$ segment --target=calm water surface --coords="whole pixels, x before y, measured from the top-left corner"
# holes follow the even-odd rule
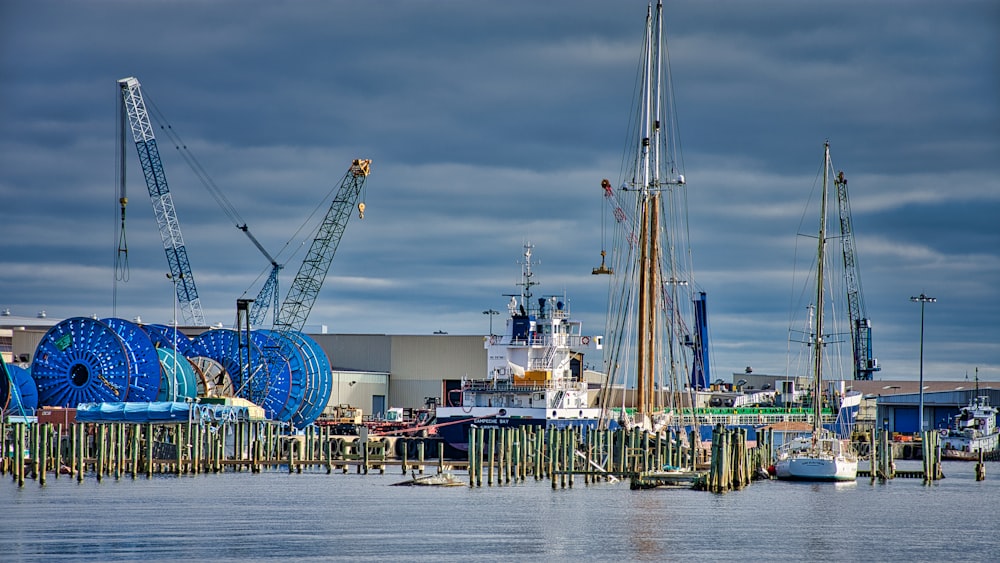
[[[339,561],[569,561],[592,560],[637,561],[1000,561],[1000,463],[987,463],[987,481],[975,482],[972,463],[944,462],[945,480],[927,487],[919,480],[902,479],[872,486],[867,478],[851,484],[811,484],[760,481],[743,490],[720,495],[686,490],[629,491],[627,483],[584,486],[580,479],[573,489],[552,491],[548,481],[479,488],[391,487],[402,475],[311,474],[289,475],[284,472],[167,477],[78,482],[63,477],[41,486],[30,480],[21,490],[5,475],[0,484],[0,561]]]

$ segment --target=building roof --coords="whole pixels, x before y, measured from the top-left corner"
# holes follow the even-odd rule
[[[866,396],[885,396],[920,393],[920,386],[918,381],[902,380],[851,380],[845,382],[848,388],[862,393]],[[956,391],[968,391],[976,388],[976,381],[925,381],[923,387],[924,393]],[[1000,389],[1000,382],[978,381],[979,389]]]

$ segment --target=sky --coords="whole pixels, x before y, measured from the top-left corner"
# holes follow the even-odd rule
[[[572,312],[592,335],[604,331],[608,281],[592,274],[603,248],[601,178],[615,178],[621,169],[646,10],[642,1],[216,1],[32,0],[0,3],[0,308],[24,317],[115,316],[169,324],[173,317],[173,285],[133,145],[126,144],[128,283],[113,282],[119,218],[117,172],[118,78],[136,76],[146,97],[265,247],[286,264],[281,287],[287,288],[304,255],[301,227],[357,158],[372,158],[364,220],[351,219],[307,324],[307,331],[395,334],[488,334],[491,308],[502,311],[519,275],[523,244],[533,243],[539,293],[566,295]],[[785,374],[796,240],[825,139],[830,141],[834,166],[847,174],[863,291],[882,379],[916,379],[920,367],[921,310],[909,297],[926,293],[923,364],[927,380],[1000,379],[1000,5],[993,1],[677,1],[666,2],[666,23],[687,187],[695,277],[708,298],[712,370],[723,378],[750,365],[756,373]],[[164,167],[207,321],[233,324],[236,298],[255,296],[270,265],[227,216],[172,142],[157,132]]]

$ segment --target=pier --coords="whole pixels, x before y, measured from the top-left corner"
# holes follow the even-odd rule
[[[0,425],[0,474],[9,474],[20,487],[30,478],[44,485],[49,478],[102,479],[168,474],[183,475],[211,473],[281,471],[367,474],[371,472],[422,475],[427,472],[467,471],[469,487],[500,486],[527,480],[549,480],[553,490],[595,483],[629,480],[631,489],[686,487],[719,493],[744,488],[755,479],[766,478],[773,456],[774,431],[760,432],[756,447],[748,447],[746,430],[715,426],[710,448],[702,448],[696,435],[673,432],[653,433],[639,429],[593,430],[583,432],[578,428],[471,428],[467,460],[446,459],[444,443],[437,438],[335,435],[329,427],[309,426],[302,432],[290,433],[287,424],[267,421],[231,420],[218,421],[192,420],[178,423],[78,422],[42,422],[12,416]],[[858,478],[869,478],[872,484],[897,478],[922,479],[928,484],[943,479],[938,432],[927,431],[918,443],[924,460],[921,470],[897,470],[893,450],[885,432],[867,436],[869,469],[859,469]],[[985,462],[991,454],[983,453],[976,467],[977,480],[985,480]]]

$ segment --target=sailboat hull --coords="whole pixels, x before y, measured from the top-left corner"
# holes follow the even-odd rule
[[[775,471],[777,478],[785,480],[814,481],[855,481],[857,476],[857,461],[844,458],[816,457],[795,457],[790,459],[780,460],[775,464]]]

